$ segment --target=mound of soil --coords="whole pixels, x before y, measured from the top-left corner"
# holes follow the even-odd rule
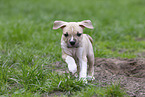
[[[116,82],[120,83],[120,84],[127,92],[129,96],[136,97],[145,97],[145,60],[144,58],[132,59],[124,59],[106,58],[96,58],[95,61],[95,75],[96,81],[101,83],[102,86],[106,86],[104,85],[109,84]]]
[[[94,74],[96,81],[95,79],[94,83],[100,83],[100,86],[105,86],[109,84],[111,85],[113,83],[120,83],[121,87],[126,91],[129,96],[134,97],[145,97],[145,58],[131,59],[112,58],[96,58],[95,61],[95,76]],[[66,66],[66,63],[60,62],[56,62],[55,65],[56,68],[60,68],[55,70],[55,71],[61,73],[65,73],[67,67],[63,67]]]

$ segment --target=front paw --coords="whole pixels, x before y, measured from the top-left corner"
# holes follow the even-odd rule
[[[77,69],[76,65],[68,65],[68,68],[72,75],[75,75],[76,71],[77,73]]]
[[[75,72],[77,72],[77,66],[74,59],[72,57],[68,56],[67,56],[66,60],[65,60],[68,65],[68,68],[70,72],[71,72],[74,76]]]

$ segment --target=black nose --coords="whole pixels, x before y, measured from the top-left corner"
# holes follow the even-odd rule
[[[70,44],[73,45],[75,44],[75,41],[70,41]]]

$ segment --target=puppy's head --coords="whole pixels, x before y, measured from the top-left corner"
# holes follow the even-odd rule
[[[56,29],[61,28],[63,31],[63,37],[62,35],[63,40],[67,43],[67,47],[70,48],[75,48],[79,47],[81,42],[79,41],[81,41],[83,36],[82,33],[83,35],[83,30],[85,27],[88,28],[93,29],[93,28],[92,24],[90,20],[85,20],[81,22],[69,22],[59,21],[55,21],[54,24],[53,29]]]

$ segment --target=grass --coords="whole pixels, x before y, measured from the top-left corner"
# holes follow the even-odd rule
[[[93,24],[95,29],[92,30],[88,29],[84,29],[84,33],[86,33],[93,37],[94,41],[93,45],[94,49],[95,57],[102,57],[108,58],[113,57],[130,58],[134,58],[139,57],[138,54],[145,52],[145,44],[144,39],[145,33],[145,13],[144,9],[145,1],[141,0],[95,0],[89,1],[85,0],[74,0],[72,1],[58,0],[2,0],[0,2],[0,68],[0,96],[13,96],[11,97],[19,96],[33,96],[37,97],[42,96],[46,96],[53,92],[60,91],[62,92],[62,96],[83,96],[94,95],[105,96],[112,95],[123,97],[124,93],[121,89],[119,85],[115,85],[106,87],[97,87],[90,83],[86,85],[80,81],[68,77],[69,74],[57,74],[54,69],[55,69],[54,63],[60,61],[58,62],[64,63],[61,58],[60,37],[61,39],[61,29],[55,31],[51,29],[55,20],[73,21],[80,21],[90,19]],[[118,91],[113,91],[113,89],[116,90]]]

